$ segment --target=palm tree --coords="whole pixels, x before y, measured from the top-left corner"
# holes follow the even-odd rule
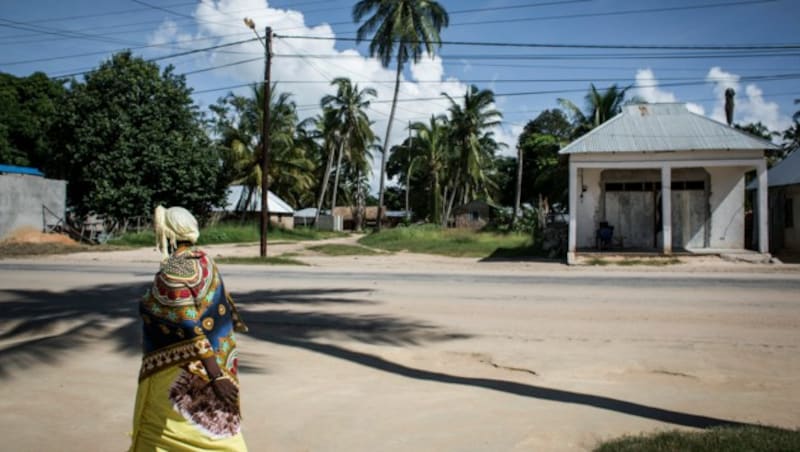
[[[380,231],[383,211],[386,165],[386,153],[389,149],[389,141],[396,108],[400,78],[404,64],[410,60],[417,63],[425,51],[432,56],[434,52],[434,44],[441,46],[440,31],[449,24],[449,17],[445,9],[435,0],[360,0],[354,6],[352,12],[354,21],[358,23],[368,15],[375,11],[357,30],[357,42],[365,41],[367,35],[374,32],[369,45],[370,55],[379,57],[383,66],[388,67],[394,58],[397,64],[393,98],[385,136],[383,143],[384,152],[382,153],[377,226]]]
[[[466,204],[472,197],[481,196],[491,199],[490,192],[494,185],[489,176],[491,158],[501,145],[494,140],[494,134],[489,130],[500,124],[501,113],[493,108],[494,96],[492,90],[480,90],[473,84],[466,92],[462,104],[457,103],[453,98],[446,94],[451,103],[450,110],[450,140],[455,152],[452,156],[449,179],[453,183],[449,188],[450,196],[444,218],[449,219],[457,195]]]
[[[610,119],[621,111],[622,106],[625,102],[625,95],[630,86],[622,88],[615,84],[610,87],[603,93],[597,90],[594,84],[590,84],[590,89],[585,97],[587,110],[584,114],[574,103],[566,99],[559,98],[558,101],[571,115],[575,129],[573,133],[573,139],[582,135]]]
[[[413,151],[417,158],[421,160],[422,167],[428,172],[428,179],[430,194],[429,211],[432,224],[438,224],[442,223],[442,195],[440,182],[445,166],[445,161],[447,149],[448,127],[448,119],[444,116],[435,116],[431,115],[428,124],[418,122],[411,125],[411,129],[416,131],[416,137],[413,141]],[[410,182],[410,170],[408,177]]]
[[[330,108],[323,109],[322,115],[318,116],[316,122],[318,134],[321,137],[323,150],[326,150],[328,154],[320,188],[320,192],[317,204],[314,225],[318,225],[319,218],[326,194],[330,174],[336,150],[339,146],[340,139],[338,125],[336,115],[336,111]]]
[[[229,184],[241,184],[246,187],[237,203],[237,210],[245,210],[261,185],[261,158],[263,151],[261,128],[262,124],[264,90],[262,85],[253,88],[253,97],[244,97],[231,94],[221,100],[212,110],[217,114],[216,125],[220,137],[218,142],[223,152],[223,165],[227,170]],[[313,165],[304,148],[295,142],[297,122],[296,107],[289,93],[278,93],[274,87],[271,91],[270,107],[271,111],[271,143],[269,183],[274,193],[292,203],[297,203],[313,185]]]
[[[349,161],[359,160],[367,152],[367,148],[374,142],[375,136],[371,128],[371,124],[365,110],[370,104],[368,98],[377,96],[376,91],[372,88],[359,89],[357,84],[353,85],[348,78],[335,78],[331,84],[337,86],[337,94],[324,96],[321,102],[323,108],[332,110],[335,120],[338,124],[338,131],[340,137],[337,162],[332,193],[331,209],[336,208],[336,203],[343,157],[347,152]]]

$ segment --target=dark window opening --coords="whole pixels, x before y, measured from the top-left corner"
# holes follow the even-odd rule
[[[784,228],[793,228],[794,226],[793,202],[792,198],[785,198],[784,217]]]
[[[672,181],[671,186],[672,190],[705,190],[705,181]]]

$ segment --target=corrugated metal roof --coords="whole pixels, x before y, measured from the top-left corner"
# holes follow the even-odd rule
[[[775,166],[768,171],[768,178],[769,186],[771,187],[800,184],[800,152],[796,149]]]
[[[625,152],[692,151],[703,150],[753,150],[778,149],[774,144],[703,116],[690,112],[684,104],[645,104],[625,105],[621,113],[568,145],[558,153],[563,154]]]
[[[772,168],[768,172],[768,187],[775,187],[800,184],[800,150],[796,149]],[[758,188],[758,180],[756,179],[748,184],[747,189],[754,190]]]
[[[15,174],[21,174],[39,176],[44,176],[44,174],[39,170],[35,168],[18,166],[10,165],[0,165],[0,173]]]
[[[294,209],[272,192],[268,190],[268,209],[269,213],[280,214],[293,214]],[[232,185],[228,187],[225,204],[221,210],[226,210],[231,211],[235,209],[238,202],[245,187],[241,185]],[[253,195],[246,210],[249,211],[261,211],[261,192],[258,188]]]

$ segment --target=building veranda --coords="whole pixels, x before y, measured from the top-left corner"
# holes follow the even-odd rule
[[[673,254],[673,250],[703,252],[740,250],[745,248],[745,174],[755,170],[758,184],[754,215],[758,233],[757,247],[760,253],[768,253],[767,202],[767,169],[764,150],[777,148],[774,144],[690,111],[682,104],[637,104],[625,106],[620,114],[568,145],[559,153],[569,155],[569,209],[568,262],[573,263],[580,251],[604,248]]]

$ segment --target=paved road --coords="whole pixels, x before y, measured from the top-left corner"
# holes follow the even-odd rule
[[[704,273],[675,273],[595,272],[581,268],[572,273],[559,272],[546,274],[538,273],[520,275],[438,272],[419,273],[404,271],[383,271],[377,272],[364,269],[358,272],[341,272],[328,270],[308,269],[289,270],[285,267],[266,267],[232,265],[226,266],[225,275],[239,277],[257,277],[263,281],[283,280],[336,281],[369,281],[432,282],[451,284],[513,284],[517,285],[562,284],[581,286],[608,286],[622,288],[684,288],[731,287],[746,289],[761,289],[800,290],[800,274],[780,274]],[[152,277],[153,264],[101,265],[66,263],[5,263],[0,260],[0,271],[12,276],[14,272],[43,274],[52,273],[60,274],[71,273],[85,274],[92,273],[102,279],[104,275],[131,275],[148,279]]]
[[[728,423],[761,423],[797,428],[800,410],[800,278],[797,273],[753,274],[688,270],[662,273],[592,269],[539,268],[532,270],[466,265],[462,270],[409,267],[405,271],[349,264],[316,268],[223,266],[226,283],[241,304],[252,333],[241,339],[246,437],[252,451],[476,451],[587,450],[599,441],[622,434],[671,428],[698,428]],[[9,450],[120,450],[126,447],[138,365],[138,330],[135,302],[152,277],[153,263],[84,262],[73,264],[51,260],[0,263],[0,431]]]

